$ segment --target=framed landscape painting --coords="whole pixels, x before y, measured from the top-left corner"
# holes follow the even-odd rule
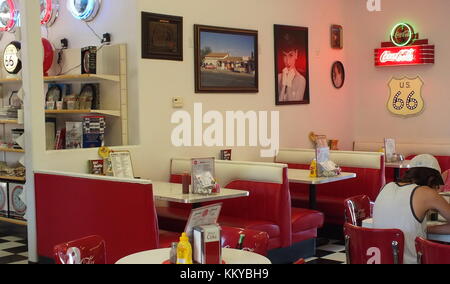
[[[259,90],[258,67],[258,31],[238,29],[195,25],[195,89],[196,93],[257,93]]]

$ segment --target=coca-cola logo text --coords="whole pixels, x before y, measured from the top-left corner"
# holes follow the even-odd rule
[[[380,61],[381,63],[392,62],[413,62],[415,57],[415,49],[404,49],[397,52],[385,51],[384,51],[380,57]]]

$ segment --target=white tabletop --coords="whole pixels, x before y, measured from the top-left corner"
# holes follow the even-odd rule
[[[228,188],[221,188],[221,192],[218,194],[207,195],[189,194],[182,194],[182,184],[175,184],[167,182],[153,182],[153,194],[155,199],[157,200],[174,202],[188,204],[222,200],[249,196],[249,192],[247,191],[227,189]]]
[[[314,185],[325,184],[340,181],[356,178],[358,176],[354,173],[341,173],[341,175],[334,177],[329,177],[311,178],[310,175],[310,170],[288,169],[288,178],[291,183],[297,183]]]
[[[170,255],[170,248],[166,248],[164,249],[159,249],[147,251],[131,255],[123,258],[119,260],[116,264],[162,264],[169,259]],[[261,264],[265,265],[271,263],[269,259],[261,255],[251,252],[233,249],[224,248],[222,251],[223,259],[226,264]]]
[[[411,168],[411,164],[410,166],[411,161],[409,160],[404,160],[406,161],[390,162],[385,164],[386,167],[389,168],[406,169],[407,169]]]

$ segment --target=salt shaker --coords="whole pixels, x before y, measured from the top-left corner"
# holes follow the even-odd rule
[[[170,263],[172,264],[176,264],[177,262],[177,248],[178,244],[177,242],[173,242],[171,245],[170,256]]]

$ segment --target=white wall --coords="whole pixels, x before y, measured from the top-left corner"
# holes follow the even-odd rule
[[[157,179],[167,179],[170,158],[176,156],[218,156],[219,148],[175,148],[171,146],[171,132],[174,127],[170,122],[171,115],[175,110],[171,108],[171,97],[182,96],[185,101],[185,110],[192,112],[194,103],[201,102],[205,112],[211,110],[225,111],[272,110],[280,111],[281,120],[280,131],[281,147],[312,147],[307,137],[310,131],[326,134],[331,138],[340,139],[342,148],[350,150],[353,139],[353,131],[352,127],[353,115],[351,111],[353,101],[347,85],[339,91],[335,90],[330,79],[331,65],[336,60],[346,60],[345,51],[335,51],[330,48],[329,32],[331,24],[344,24],[344,17],[340,0],[249,0],[243,1],[231,0],[220,4],[205,0],[182,1],[178,0],[138,0],[138,10],[184,17],[184,62],[178,62],[140,59],[139,63],[140,121],[144,125],[141,131],[141,142],[142,149],[134,160],[142,176]],[[193,46],[194,24],[259,30],[260,80],[260,92],[256,94],[194,94],[194,50]],[[273,24],[293,25],[310,27],[310,63],[311,105],[303,105],[276,107],[274,101],[275,91]],[[258,148],[234,148],[233,159],[244,160],[261,160]],[[221,12],[221,4],[225,6],[225,12]]]
[[[448,122],[450,115],[448,108],[450,101],[448,85],[448,67],[450,60],[450,39],[446,34],[450,26],[448,19],[448,12],[450,8],[450,1],[446,0],[408,0],[382,1],[382,12],[367,12],[364,1],[356,0],[351,0],[348,6],[355,24],[348,27],[352,33],[348,50],[351,55],[348,59],[353,73],[351,85],[355,86],[351,91],[358,102],[356,110],[355,138],[361,141],[381,141],[386,137],[392,137],[401,142],[432,143],[450,143],[450,136]],[[404,21],[412,24],[421,37],[429,39],[431,44],[436,44],[436,64],[427,66],[412,66],[376,68],[373,61],[373,49],[380,47],[380,42],[389,41],[389,33],[395,24]],[[388,82],[392,77],[415,76],[421,76],[425,83],[423,90],[423,96],[426,105],[423,113],[419,116],[405,119],[390,114],[386,107],[389,96]]]

